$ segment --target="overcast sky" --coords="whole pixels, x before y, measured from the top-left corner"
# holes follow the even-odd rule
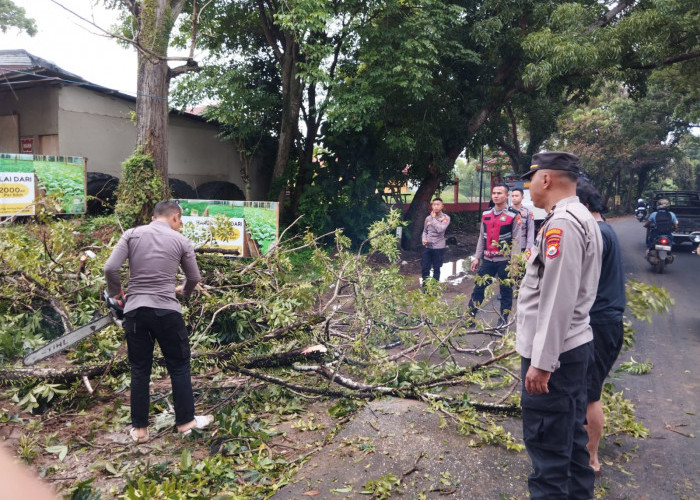
[[[67,71],[82,77],[90,82],[133,95],[136,91],[136,54],[134,49],[121,47],[115,40],[98,35],[96,29],[81,21],[49,0],[13,0],[15,4],[24,8],[27,16],[36,20],[38,32],[34,37],[12,30],[4,34],[0,32],[0,49],[23,49],[36,56],[47,60]],[[94,0],[62,0],[62,3],[85,18],[92,19],[99,25],[108,28],[116,23],[117,17],[115,12],[106,9],[100,4],[93,6]]]

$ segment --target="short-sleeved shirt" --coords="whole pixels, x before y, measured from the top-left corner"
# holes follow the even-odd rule
[[[543,223],[533,247],[525,252],[527,261],[526,272],[519,291],[518,302],[516,349],[522,357],[530,359],[533,367],[552,372],[559,368],[559,355],[593,340],[589,319],[589,312],[596,296],[602,258],[602,240],[599,228],[589,211],[579,201],[578,197],[573,196],[558,201]]]
[[[181,312],[181,307],[175,293],[177,271],[181,266],[187,280],[183,289],[183,296],[188,297],[201,279],[192,243],[184,236],[170,227],[166,222],[154,221],[149,224],[130,229],[124,232],[105,265],[105,276],[109,296],[116,296],[121,290],[119,271],[124,261],[129,260],[129,279],[125,309],[125,313],[143,307],[171,310]]]
[[[652,228],[654,228],[656,223],[656,217],[658,212],[654,212],[650,215],[648,220]],[[678,220],[677,217],[674,212],[669,211],[667,212],[671,215],[672,223],[674,224],[678,224]]]
[[[598,225],[601,232],[603,245],[601,275],[599,280],[596,298],[590,311],[590,318],[591,324],[602,324],[622,321],[623,313],[626,305],[625,278],[619,243],[613,228],[608,224],[599,220]]]

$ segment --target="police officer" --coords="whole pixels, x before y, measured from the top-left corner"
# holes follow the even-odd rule
[[[589,311],[595,299],[601,270],[602,242],[600,231],[593,217],[576,196],[576,184],[579,173],[578,157],[567,152],[547,152],[534,155],[530,169],[522,178],[531,178],[530,193],[535,206],[549,211],[532,249],[526,251],[527,264],[518,299],[516,349],[522,357],[521,366],[523,385],[522,396],[523,438],[534,469],[528,480],[531,499],[593,499],[594,471],[589,465],[588,438],[584,426],[586,410],[586,377],[589,363],[593,362],[593,336],[589,321]]]
[[[181,207],[174,201],[161,201],[155,206],[151,224],[126,230],[105,264],[104,271],[109,294],[116,297],[121,294],[120,268],[125,261],[129,260],[129,284],[124,323],[131,374],[131,438],[136,444],[149,441],[148,420],[150,400],[149,387],[155,342],[157,341],[163,354],[172,384],[176,427],[181,434],[189,434],[193,428],[202,429],[214,421],[211,415],[195,416],[190,370],[190,349],[187,328],[181,314],[181,306],[175,294],[182,294],[186,299],[201,280],[192,243],[178,231],[182,228]],[[180,266],[184,270],[186,283],[176,287],[176,274]]]
[[[501,304],[499,326],[506,322],[512,306],[512,287],[503,283],[508,277],[507,266],[510,259],[510,254],[506,253],[503,248],[504,244],[510,245],[512,254],[520,253],[520,227],[517,220],[518,212],[510,209],[507,205],[508,193],[508,186],[504,184],[496,184],[492,187],[491,196],[494,207],[482,213],[479,237],[475,255],[471,265],[471,272],[478,272],[478,276],[486,276],[499,279],[500,285]],[[468,314],[473,318],[476,313],[476,308],[484,300],[484,292],[489,282],[475,285],[468,306]]]
[[[440,282],[440,275],[446,244],[445,233],[450,223],[450,217],[442,211],[444,206],[441,198],[435,198],[431,204],[431,211],[424,221],[424,227],[422,235],[423,252],[422,255],[422,282],[425,290],[426,280],[430,277],[431,267],[432,269],[432,276],[435,281]]]
[[[515,188],[511,189],[511,200],[512,208],[518,212],[520,216],[518,222],[520,229],[521,239],[520,246],[521,252],[532,247],[534,243],[535,230],[534,217],[534,212],[528,208],[522,205],[524,194],[523,188]]]

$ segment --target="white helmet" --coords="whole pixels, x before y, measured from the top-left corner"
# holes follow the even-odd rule
[[[670,203],[668,199],[662,198],[657,201],[657,209],[667,209],[670,207]]]
[[[638,201],[638,203],[644,203],[644,200],[641,198],[639,198]]]

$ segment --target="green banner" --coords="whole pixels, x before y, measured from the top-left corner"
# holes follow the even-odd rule
[[[263,201],[190,200],[177,200],[183,210],[183,233],[192,240],[196,248],[207,248],[228,250],[245,257],[266,253],[278,236],[278,203]]]
[[[25,154],[0,153],[0,216],[36,215],[35,202],[42,198],[49,198],[53,201],[52,205],[61,213],[72,214],[84,214],[86,210],[86,176],[85,157],[48,156]]]

